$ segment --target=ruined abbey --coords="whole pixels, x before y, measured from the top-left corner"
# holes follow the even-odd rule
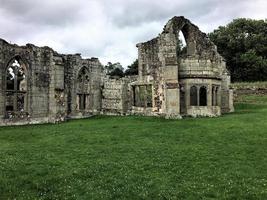
[[[162,116],[168,118],[180,118],[184,116],[216,116],[233,111],[233,91],[229,88],[230,82],[230,77],[223,59],[218,53],[216,47],[209,39],[205,33],[201,32],[199,28],[183,17],[173,17],[165,26],[162,33],[155,38],[147,42],[137,44],[138,52],[138,76],[131,76],[118,79],[112,79],[105,74],[102,64],[97,58],[83,59],[80,54],[70,55],[59,54],[49,47],[39,47],[29,44],[22,46],[8,43],[0,38],[0,125],[25,124],[55,122],[63,121],[67,119],[88,117],[96,114],[115,115],[121,115],[136,114],[150,116]],[[179,32],[183,34],[187,45],[185,49],[179,49]]]

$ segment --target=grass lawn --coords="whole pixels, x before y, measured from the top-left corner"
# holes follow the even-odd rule
[[[267,199],[267,96],[247,96],[242,99],[243,103],[236,104],[236,112],[217,118],[207,118],[175,120],[167,120],[159,118],[130,116],[126,117],[109,117],[99,116],[84,120],[76,120],[56,125],[41,125],[14,127],[0,127],[0,199],[157,199]]]
[[[260,81],[256,82],[240,82],[232,83],[231,86],[237,89],[255,88],[267,88],[267,81]]]

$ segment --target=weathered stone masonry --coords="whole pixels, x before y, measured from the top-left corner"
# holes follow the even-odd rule
[[[54,122],[63,121],[69,118],[81,118],[99,114],[136,114],[162,116],[169,118],[179,118],[184,115],[199,116],[217,116],[223,113],[233,111],[233,94],[229,88],[230,80],[223,58],[217,53],[216,46],[209,40],[207,36],[188,20],[183,17],[174,17],[168,22],[159,36],[147,42],[138,44],[139,76],[127,77],[120,79],[112,79],[104,73],[103,67],[97,58],[83,59],[80,54],[68,55],[60,54],[48,47],[38,47],[31,44],[20,46],[8,43],[0,38],[0,125],[6,125]],[[187,45],[185,50],[179,49],[179,32],[183,32]]]
[[[103,68],[97,58],[86,59],[82,59],[80,55],[63,55],[59,54],[48,47],[39,47],[29,44],[25,46],[19,46],[10,44],[3,40],[0,40],[0,68],[1,72],[0,83],[0,125],[53,122],[62,121],[68,118],[76,118],[87,117],[100,112],[101,106],[101,86],[103,78]],[[17,91],[23,95],[22,99],[17,98],[16,92],[13,96],[13,88],[21,87],[22,84],[27,84],[23,91]],[[13,71],[21,71],[24,77],[14,74]],[[23,78],[23,81],[15,81],[20,78]]]
[[[134,85],[152,85],[153,90],[152,95],[153,102],[151,107],[134,108],[138,113],[138,110],[142,112],[146,111],[154,115],[161,115],[173,118],[183,115],[200,116],[214,116],[221,115],[221,113],[233,111],[233,92],[229,89],[230,79],[224,60],[218,53],[216,47],[208,38],[206,34],[201,32],[199,28],[183,17],[173,17],[166,25],[162,33],[157,37],[147,42],[138,44],[139,75],[138,80]],[[179,47],[179,31],[183,34],[187,44],[186,48],[182,51],[178,51]]]

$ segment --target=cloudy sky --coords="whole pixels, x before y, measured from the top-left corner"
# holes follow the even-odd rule
[[[105,65],[107,61],[116,62],[121,62],[124,67],[133,62],[137,55],[136,43],[146,41],[158,35],[169,18],[182,15],[189,19],[198,26],[203,32],[210,32],[220,25],[225,25],[233,19],[239,17],[247,17],[257,19],[267,19],[267,0],[0,0],[0,37],[9,42],[21,45],[28,43],[32,43],[38,46],[49,46],[61,53],[82,53],[83,58],[92,57],[99,57],[101,62]]]

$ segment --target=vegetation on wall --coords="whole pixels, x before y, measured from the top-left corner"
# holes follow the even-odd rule
[[[216,44],[218,48],[218,52],[226,59],[227,66],[229,71],[231,75],[232,81],[260,81],[267,80],[267,21],[261,20],[256,20],[241,18],[234,20],[226,26],[221,26],[209,34],[210,39]]]

